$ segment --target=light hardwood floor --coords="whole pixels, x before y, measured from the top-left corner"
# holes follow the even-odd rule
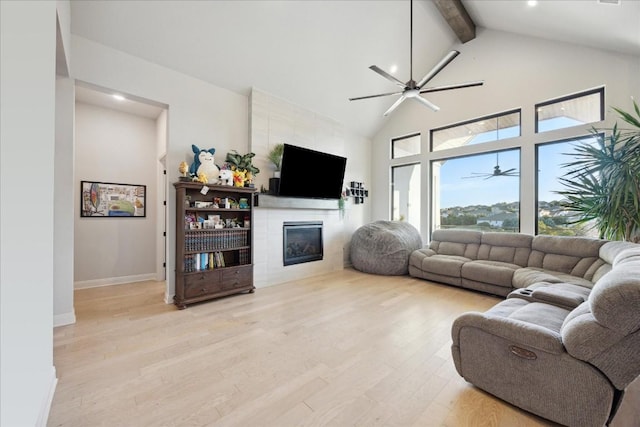
[[[551,426],[551,423],[509,405],[469,385],[456,373],[451,356],[450,324],[461,312],[485,310],[498,302],[499,298],[403,276],[391,277],[370,275],[347,269],[336,273],[256,290],[255,294],[242,294],[180,309],[163,303],[164,282],[145,282],[75,291],[76,324],[54,329],[54,361],[59,379],[47,426],[470,426]],[[638,409],[637,400],[622,420],[613,426],[631,426]]]

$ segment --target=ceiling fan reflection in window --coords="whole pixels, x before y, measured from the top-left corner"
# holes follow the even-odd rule
[[[413,37],[413,0],[410,3],[410,80],[404,83],[375,65],[371,65],[369,68],[391,82],[401,87],[403,91],[385,93],[358,97],[348,98],[351,101],[395,95],[400,95],[400,98],[382,115],[387,116],[392,112],[406,99],[412,99],[430,108],[434,111],[438,111],[440,108],[428,100],[421,96],[421,94],[483,85],[483,81],[477,81],[433,87],[423,87],[429,82],[452,61],[461,53],[453,49],[437,64],[417,83],[413,78],[412,70],[413,66],[412,55],[413,45],[412,41]]]
[[[520,176],[516,168],[513,168],[502,171],[499,165],[499,155],[500,154],[496,153],[496,164],[492,173],[484,173],[472,172],[470,176],[461,177],[466,179],[471,178],[480,178],[489,179],[494,177],[505,176]]]

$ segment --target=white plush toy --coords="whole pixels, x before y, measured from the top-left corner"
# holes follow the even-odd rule
[[[230,169],[226,169],[224,168],[219,170],[218,183],[221,185],[233,186],[233,173]]]
[[[219,169],[215,162],[214,155],[215,151],[214,147],[208,150],[201,149],[194,145],[192,145],[192,150],[194,154],[194,160],[189,169],[189,171],[194,178],[195,179],[203,173],[206,177],[208,182],[213,183],[217,181],[219,173]]]

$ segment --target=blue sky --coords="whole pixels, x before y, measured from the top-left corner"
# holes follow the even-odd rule
[[[515,202],[519,200],[519,177],[507,176],[469,178],[474,173],[492,173],[496,164],[496,153],[488,153],[444,161],[441,169],[440,180],[441,208],[474,205],[478,204],[487,205],[503,202]],[[558,179],[566,172],[561,168],[561,164],[571,161],[571,157],[563,154],[572,151],[573,141],[563,143],[539,145],[539,167],[538,180],[539,201],[548,201],[558,200],[562,197],[552,192],[562,189]],[[502,171],[513,168],[520,171],[520,149],[498,152],[498,162]],[[556,129],[581,124],[566,118],[561,118],[554,120],[549,120],[545,127],[540,126],[542,131],[552,128]],[[495,131],[487,135],[480,135],[474,139],[473,145],[491,140],[495,140]],[[518,135],[518,128],[513,128],[508,131],[502,130],[500,137],[504,138]]]

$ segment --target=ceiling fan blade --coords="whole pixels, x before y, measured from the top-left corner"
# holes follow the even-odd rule
[[[403,94],[387,111],[383,114],[383,116],[387,116],[388,115],[396,109],[406,98]]]
[[[359,97],[349,98],[350,101],[365,99],[380,97],[394,95],[398,95],[404,93],[402,92],[389,92],[391,93],[386,93],[374,95],[364,96]]]
[[[380,75],[403,88],[403,90],[406,86],[406,84],[400,81],[396,78],[378,67],[374,65],[373,65],[369,67],[369,68]]]
[[[510,169],[509,169],[501,172],[500,175],[506,175],[514,171],[516,171],[516,169],[514,168]]]
[[[422,97],[420,96],[416,96],[411,99],[413,99],[419,102],[428,107],[434,111],[439,111],[440,109],[439,107]]]
[[[420,93],[428,93],[455,89],[479,86],[483,85],[484,81],[476,81],[472,82],[468,82],[459,84],[454,84],[427,88],[420,90]]]
[[[459,51],[453,50],[446,55],[433,69],[418,82],[416,88],[420,88],[433,78],[447,65],[461,53]]]

